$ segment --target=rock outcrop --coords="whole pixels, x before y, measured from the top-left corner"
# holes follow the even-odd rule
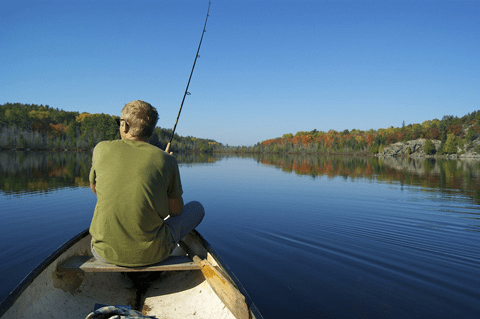
[[[376,156],[385,157],[416,157],[420,158],[427,157],[437,157],[440,155],[437,155],[441,145],[441,141],[437,140],[431,140],[435,147],[436,151],[436,155],[427,155],[424,150],[426,139],[422,138],[420,139],[403,142],[398,142],[384,147]],[[480,138],[471,143],[471,147],[462,147],[464,148],[457,147],[457,154],[441,155],[441,157],[446,158],[450,158],[454,159],[459,158],[472,158],[480,159],[480,154],[475,152],[476,146],[480,145]]]

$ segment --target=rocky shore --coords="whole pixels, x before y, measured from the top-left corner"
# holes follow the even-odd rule
[[[402,157],[425,158],[436,158],[459,159],[480,159],[480,154],[474,151],[480,143],[480,139],[474,140],[469,147],[465,146],[462,148],[457,146],[457,154],[451,154],[437,155],[441,145],[441,140],[431,140],[436,150],[435,155],[427,155],[424,150],[426,139],[420,139],[403,142],[399,142],[383,147],[383,150],[376,154],[377,157]]]

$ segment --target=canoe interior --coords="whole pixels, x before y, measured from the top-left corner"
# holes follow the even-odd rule
[[[153,315],[160,319],[173,318],[235,318],[213,291],[200,270],[190,270],[154,272],[103,272],[59,271],[59,265],[73,256],[89,256],[91,237],[86,230],[61,247],[33,271],[22,282],[0,305],[0,315],[1,319],[44,318],[84,318],[93,311],[96,304],[122,306],[127,306],[140,311],[146,315]],[[208,244],[198,233],[194,232],[206,246],[207,258],[213,264],[223,269],[228,273],[219,262],[218,257]],[[250,302],[250,318],[262,318],[258,311],[250,301],[243,288],[237,281],[237,285]],[[179,246],[173,254],[179,256],[186,254]]]

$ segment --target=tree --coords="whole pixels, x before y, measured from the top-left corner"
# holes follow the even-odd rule
[[[447,131],[448,131],[456,136],[461,137],[463,137],[463,133],[462,126],[461,124],[457,124],[453,125],[447,126]]]
[[[454,134],[452,133],[448,133],[447,135],[447,139],[442,149],[444,153],[451,154],[456,154],[457,152],[457,142]]]
[[[424,151],[426,155],[432,155],[436,153],[436,149],[434,143],[430,140],[426,140],[424,147]]]
[[[468,131],[465,137],[467,141],[468,142],[472,142],[474,140],[478,137],[478,133],[476,132],[474,128],[470,127],[468,130]]]
[[[25,143],[23,134],[20,134],[18,138],[17,145],[17,147],[22,148],[26,147],[25,146]]]

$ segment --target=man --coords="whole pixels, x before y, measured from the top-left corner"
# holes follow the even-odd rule
[[[92,237],[92,254],[101,261],[123,266],[133,267],[150,265],[159,262],[168,257],[178,241],[196,227],[203,220],[204,208],[199,202],[190,202],[184,206],[182,195],[183,192],[177,163],[175,157],[146,142],[152,134],[158,119],[158,112],[148,103],[136,100],[125,105],[118,121],[121,140],[99,142],[93,152],[90,180],[91,189],[98,197],[90,229]]]

